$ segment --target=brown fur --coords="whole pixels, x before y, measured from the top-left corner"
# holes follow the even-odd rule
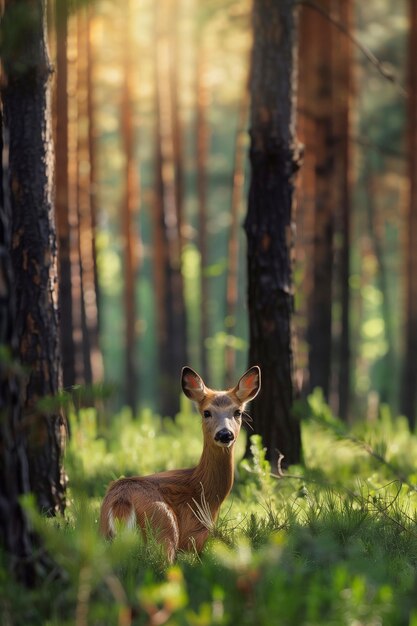
[[[222,503],[232,489],[234,468],[234,445],[240,430],[242,418],[233,416],[236,410],[243,411],[246,403],[258,393],[260,386],[260,368],[251,368],[240,380],[235,388],[226,392],[217,392],[207,388],[200,377],[189,368],[183,368],[182,384],[185,394],[196,402],[201,414],[210,409],[212,415],[202,421],[204,442],[202,455],[197,466],[193,468],[167,471],[142,477],[123,478],[111,483],[103,501],[100,517],[100,531],[106,538],[114,535],[117,520],[130,523],[132,519],[143,531],[149,523],[166,550],[167,557],[172,563],[178,550],[202,549],[209,533],[209,524],[205,524],[198,512],[198,506],[207,503],[212,521],[216,520]],[[216,432],[225,425],[234,435],[233,443],[222,446],[215,440]],[[250,377],[250,386],[244,386]]]

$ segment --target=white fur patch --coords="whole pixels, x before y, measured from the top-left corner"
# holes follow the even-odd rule
[[[110,508],[108,516],[108,520],[109,528],[112,534],[116,534],[117,526],[118,526],[117,521],[121,522],[125,528],[132,530],[136,529],[136,516],[135,511],[132,506],[131,511],[126,519],[122,520],[119,518],[115,518],[112,509]]]

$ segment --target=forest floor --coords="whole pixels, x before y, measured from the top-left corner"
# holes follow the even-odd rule
[[[169,566],[154,541],[143,543],[136,532],[125,531],[111,544],[98,536],[98,510],[108,481],[123,475],[144,474],[164,469],[189,466],[197,462],[202,446],[200,419],[186,405],[176,421],[161,419],[145,410],[135,421],[126,410],[114,418],[110,428],[99,430],[94,409],[83,409],[72,417],[72,435],[65,461],[70,484],[66,520],[44,519],[31,512],[36,527],[56,565],[36,590],[23,592],[0,565],[0,622],[5,625],[134,625],[139,624],[208,626],[213,624],[306,626],[367,625],[417,626],[417,438],[409,434],[405,420],[390,418],[387,409],[378,422],[360,423],[350,430],[333,417],[317,392],[303,409],[304,466],[291,467],[283,477],[272,475],[259,438],[252,437],[252,458],[241,460],[245,444],[243,436],[238,444],[235,489],[223,505],[216,529],[201,555],[180,553],[174,566]]]

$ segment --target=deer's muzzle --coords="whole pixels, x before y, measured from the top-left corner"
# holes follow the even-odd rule
[[[219,442],[225,444],[229,443],[234,440],[234,436],[232,432],[228,429],[227,428],[223,428],[216,433],[214,439]]]

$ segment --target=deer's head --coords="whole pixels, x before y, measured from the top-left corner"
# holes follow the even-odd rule
[[[239,434],[242,422],[242,417],[247,403],[257,396],[261,386],[261,375],[259,366],[254,366],[249,369],[239,380],[236,386],[226,391],[216,391],[208,388],[201,377],[189,367],[184,367],[182,371],[181,383],[184,394],[195,402],[202,417],[204,436],[206,443],[226,448],[232,447]]]

